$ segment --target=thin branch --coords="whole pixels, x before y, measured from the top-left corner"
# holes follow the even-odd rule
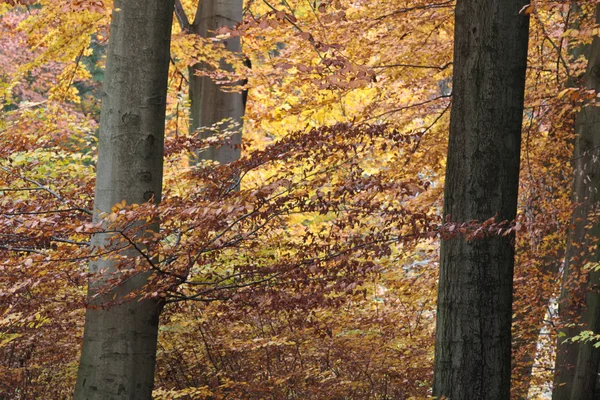
[[[182,79],[184,81],[189,84],[189,81],[183,72],[181,72],[176,63],[175,59],[171,56],[170,57],[170,61],[171,63],[174,67],[175,71]]]
[[[123,231],[119,231],[119,233],[129,244],[132,248],[144,258],[151,268],[161,274],[174,277],[178,279],[182,282],[186,282],[186,276],[173,273],[164,270],[158,267],[148,254],[147,254],[127,235]]]
[[[48,214],[66,212],[76,211],[85,212],[81,209],[76,207],[74,208],[64,209],[50,210],[25,212],[27,211],[19,212],[14,212],[0,213],[0,215],[12,216],[25,215],[37,215]]]
[[[392,64],[373,66],[372,68],[376,69],[393,68],[400,67],[420,69],[436,69],[441,71],[444,70],[450,66],[453,65],[453,62],[449,62],[441,66],[424,65],[408,64]]]
[[[82,47],[75,61],[75,66],[73,72],[69,78],[68,82],[66,86],[65,93],[63,97],[63,101],[66,101],[68,96],[68,91],[72,84],[75,77],[83,56],[86,47]]]
[[[41,251],[30,248],[26,248],[14,247],[4,245],[0,245],[0,249],[8,251],[34,253],[43,255],[46,253],[41,252]]]
[[[535,11],[532,15],[538,23],[544,36],[546,40],[548,40],[552,47],[556,50],[558,58],[557,59],[557,64],[562,64],[564,68],[569,82],[573,82],[574,81],[570,71],[569,65],[563,56],[561,47],[559,47],[552,39],[548,33],[541,19]],[[532,2],[534,6],[534,11],[537,7],[534,0]],[[561,45],[562,47],[562,36],[561,38]],[[557,71],[558,74],[558,68]]]
[[[66,202],[68,200],[66,200],[61,196],[60,195],[49,188],[45,186],[39,182],[26,177],[21,175],[21,179],[22,179],[27,182],[35,185],[41,190],[43,190],[47,192],[59,200]],[[75,207],[77,210],[90,215],[93,215],[93,212],[84,208],[79,207]],[[4,167],[0,167],[3,170],[8,173],[12,172],[8,169],[9,168]]]
[[[423,5],[399,9],[387,14],[385,14],[376,18],[379,21],[398,14],[405,13],[416,10],[434,9],[441,8],[447,8],[452,7],[454,0],[440,3],[434,4]]]
[[[193,300],[193,301],[209,303],[215,301],[227,301],[231,299],[230,297],[226,297],[204,298],[194,298],[189,296],[168,294],[169,299],[170,298],[174,300],[166,300],[165,302],[166,304],[186,301]]]
[[[90,243],[88,242],[81,242],[52,236],[51,239],[52,241],[57,242],[65,243],[70,244],[81,246],[89,246]]]
[[[422,137],[436,125],[437,123],[449,109],[451,104],[451,102],[449,102],[442,112],[438,115],[434,121],[421,132],[419,140],[416,143],[413,149],[412,150],[411,155],[416,153],[420,145]],[[405,163],[406,166],[410,160],[410,156]]]
[[[45,190],[42,188],[37,187],[35,188],[0,188],[0,192],[8,192],[27,191],[34,191]]]
[[[309,32],[309,36],[308,40],[311,45],[316,52],[320,59],[324,62],[325,58],[321,52],[317,47],[313,36]],[[284,19],[287,21],[300,33],[305,33],[305,31],[296,24],[285,12]],[[275,12],[280,11],[266,0],[263,0],[263,4],[264,3]],[[328,65],[326,67],[327,70],[331,71]]]
[[[368,121],[393,113],[420,106],[437,101],[438,100],[445,98],[451,98],[452,94],[448,95],[444,95],[440,96],[418,103],[416,103],[401,107],[387,111],[372,117],[365,121]]]
[[[372,241],[359,244],[324,255],[301,260],[291,266],[291,270],[276,272],[263,278],[246,282],[235,283],[223,286],[217,284],[232,277],[230,276],[226,277],[217,282],[215,286],[187,296],[180,293],[174,292],[168,294],[169,297],[176,299],[171,301],[193,300],[196,301],[208,302],[216,300],[228,300],[229,298],[223,299],[213,298],[211,299],[203,298],[204,295],[224,290],[238,289],[270,282],[286,273],[306,265],[330,261],[349,253],[375,245],[380,244],[391,244],[396,242],[400,242],[404,239],[411,238],[415,238],[419,235],[412,234]],[[190,282],[186,282],[186,284],[197,284]]]

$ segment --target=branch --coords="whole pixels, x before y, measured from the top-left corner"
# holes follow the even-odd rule
[[[180,0],[175,0],[175,15],[180,26],[183,31],[190,32],[191,30],[191,25],[183,7]]]
[[[63,238],[52,236],[51,239],[52,241],[57,242],[65,243],[70,244],[81,246],[88,246],[91,244],[88,242],[81,242]]]
[[[42,188],[37,187],[35,188],[0,188],[0,192],[8,192],[27,191],[34,191],[45,190]]]
[[[8,251],[34,253],[43,255],[46,254],[38,250],[30,248],[14,247],[9,246],[5,245],[0,245],[0,249]]]
[[[450,95],[443,95],[421,102],[412,104],[394,109],[387,111],[372,117],[365,121],[368,121],[379,118],[386,115],[397,112],[416,107],[420,106],[437,101],[441,99],[447,98],[451,98],[452,97],[451,93]]]
[[[422,5],[398,9],[387,14],[377,17],[376,20],[382,20],[395,15],[405,13],[416,10],[421,10],[432,9],[452,7],[454,2],[453,0],[451,1],[447,1],[435,4]]]
[[[29,183],[36,185],[39,189],[47,192],[59,200],[66,202],[64,198],[57,193],[52,190],[48,187],[39,182],[21,175],[20,178]],[[78,207],[73,207],[77,210],[90,215],[93,215],[93,212],[84,208]],[[10,171],[7,167],[0,166],[0,169],[4,170],[5,172],[10,173]],[[29,190],[34,190],[32,189],[26,189]]]
[[[431,69],[444,70],[448,67],[454,63],[450,62],[449,62],[441,66],[424,65],[408,64],[393,64],[374,66],[371,68],[379,69],[401,67],[420,69]]]
[[[430,130],[432,129],[448,110],[450,108],[451,102],[449,102],[442,112],[438,115],[432,123],[423,130],[420,134],[419,140],[416,142],[414,147],[411,152],[411,155],[415,153],[418,149],[421,142],[422,137]],[[406,166],[409,162],[411,157],[409,156],[406,161],[404,165]]]
[[[182,282],[186,282],[186,276],[181,275],[164,270],[158,267],[148,254],[147,254],[123,231],[117,232],[128,242],[131,247],[145,259],[151,268],[161,274],[170,276],[174,277],[178,279]]]
[[[562,36],[560,43],[561,43],[561,48],[555,43],[547,32],[546,28],[538,13],[534,12],[533,11],[532,16],[538,22],[543,34],[545,39],[548,40],[552,47],[556,50],[558,57],[557,61],[557,65],[562,64],[565,70],[567,77],[567,83],[574,82],[574,81],[570,71],[569,65],[563,56],[562,51]],[[535,4],[535,1],[532,1],[532,5],[534,6],[534,10],[538,8]],[[559,72],[557,67],[557,77]],[[565,24],[565,29],[567,26]]]
[[[57,213],[68,212],[77,211],[81,212],[86,213],[86,211],[80,208],[76,207],[75,208],[61,209],[52,210],[38,211],[29,211],[13,212],[1,213],[0,215],[12,216],[27,215],[37,215],[48,214]]]

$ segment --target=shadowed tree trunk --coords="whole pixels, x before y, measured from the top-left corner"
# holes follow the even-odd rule
[[[519,310],[518,304],[514,304],[513,332],[519,334],[513,337],[512,366],[513,384],[511,390],[511,398],[517,400],[523,400],[527,399],[533,376],[533,369],[538,351],[539,336],[543,327],[549,303],[552,297],[552,292],[544,287],[548,285],[545,279],[556,276],[560,269],[564,255],[564,246],[561,254],[553,254],[542,259],[536,271],[529,270],[524,284],[528,290],[522,290],[521,295],[527,298],[522,299],[521,305],[527,303],[528,307]],[[537,293],[530,293],[531,288],[535,289]],[[515,297],[515,302],[519,301]]]
[[[520,380],[513,385],[512,394],[514,399],[526,399],[531,385],[533,366],[537,355],[538,335],[533,335],[536,331],[529,331],[532,335],[524,341],[514,341],[513,362],[513,377]],[[539,332],[543,326],[543,322],[549,302],[553,297],[541,287],[536,295],[538,299],[533,301],[540,313],[536,313],[537,319],[531,327]],[[566,250],[563,246],[562,252],[546,258],[541,270],[544,276],[555,276],[560,271],[560,267],[565,265]],[[569,29],[577,30],[581,29],[582,14],[584,10],[581,3],[573,2],[570,6],[569,13],[566,18],[566,22]],[[577,43],[573,45],[568,43],[568,54],[573,60],[581,56],[589,57],[590,44]],[[521,316],[527,314],[530,318],[532,310],[527,310],[524,314],[520,314],[519,310],[515,309],[516,317],[513,323],[513,331],[519,326],[514,326]],[[576,83],[572,76],[568,76],[566,87],[574,87]],[[561,364],[565,363],[567,352],[558,352],[557,357],[562,359]],[[563,284],[563,296],[566,288]],[[533,303],[530,298],[528,303]],[[575,362],[573,358],[572,365]]]
[[[528,3],[523,0],[457,0],[456,11],[453,86],[453,100],[444,199],[444,214],[457,223],[473,220],[483,221],[496,216],[496,221],[513,220],[516,214],[525,77],[526,72],[529,17],[518,12]],[[446,396],[453,400],[490,399],[510,399],[512,290],[514,259],[514,235],[494,235],[469,241],[462,235],[442,240],[441,252],[433,392],[435,396]]]
[[[198,64],[190,68],[189,94],[190,98],[190,111],[191,123],[189,128],[193,131],[202,127],[208,127],[224,119],[228,119],[239,125],[239,132],[233,135],[229,144],[216,148],[212,147],[204,151],[199,155],[201,159],[213,160],[222,163],[228,163],[239,159],[241,152],[241,129],[245,106],[243,93],[233,92],[226,92],[208,77],[195,76],[195,72],[203,68],[202,64]],[[242,20],[243,0],[207,0],[199,3],[194,22],[191,26],[191,31],[205,38],[210,37],[212,32],[223,26],[231,27]],[[241,50],[240,37],[226,39],[225,44],[228,50],[238,54]],[[230,66],[224,64],[220,66],[225,70],[231,70]]]
[[[563,282],[558,312],[564,323],[575,322],[580,316],[583,327],[576,326],[566,327],[561,331],[557,353],[553,400],[590,400],[600,398],[600,388],[597,384],[600,358],[600,350],[593,347],[594,342],[583,342],[573,343],[565,340],[576,336],[583,330],[590,330],[600,334],[600,297],[598,289],[600,282],[600,272],[583,268],[587,263],[598,263],[600,259],[598,244],[600,237],[600,228],[598,224],[598,211],[600,211],[600,164],[598,160],[600,145],[600,107],[588,105],[578,114],[576,122],[576,138],[574,158],[573,200],[576,205],[573,215],[565,262]],[[600,39],[595,37],[590,49],[587,69],[583,80],[586,89],[600,91]],[[596,21],[600,23],[600,6],[596,10]]]
[[[546,288],[547,284],[541,281],[536,281],[536,277],[553,279],[559,272],[561,267],[564,266],[565,250],[564,246],[556,244],[551,246],[561,250],[556,254],[545,256],[539,268],[540,273],[533,276],[533,285],[531,275],[527,275],[527,281],[525,285],[529,288],[521,293],[528,298],[524,300],[531,305],[521,311],[516,304],[513,307],[515,314],[513,321],[513,332],[519,332],[519,337],[513,339],[513,385],[511,389],[512,399],[527,399],[533,376],[533,368],[538,350],[539,336],[543,327],[549,301],[553,299],[553,294]],[[569,29],[580,30],[584,9],[581,4],[575,2],[570,5],[569,13],[566,17],[566,23]],[[576,59],[581,56],[589,57],[590,44],[575,43],[567,45],[569,57]],[[568,76],[566,87],[574,87],[576,84],[572,76]],[[551,168],[550,164],[546,164],[546,168]],[[542,212],[540,208],[536,213]],[[532,287],[536,293],[531,292]],[[564,357],[565,353],[558,356]]]
[[[161,196],[165,110],[173,5],[173,0],[116,0],[111,25],[99,135],[99,149],[95,198],[95,221],[101,221],[100,213],[109,212],[114,205],[124,200],[127,204],[142,203],[152,199],[159,203]],[[91,272],[103,271],[100,279],[90,281],[88,293],[91,307],[87,309],[82,352],[74,399],[151,399],[153,384],[160,303],[152,299],[127,301],[111,307],[99,306],[120,299],[146,285],[149,273],[134,275],[117,288],[98,298],[94,298],[115,269],[115,260],[108,257],[89,264]],[[92,247],[97,251],[107,246],[110,236],[97,233],[92,240]],[[131,257],[137,254],[121,253]]]

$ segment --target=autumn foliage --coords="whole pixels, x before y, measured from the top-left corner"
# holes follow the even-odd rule
[[[560,290],[560,271],[572,209],[570,198],[573,127],[576,111],[594,95],[579,85],[586,61],[570,49],[590,42],[596,32],[591,5],[582,5],[584,12],[572,13],[570,2],[537,1],[532,12],[518,212],[516,221],[473,221],[460,225],[443,220],[441,208],[451,93],[454,1],[432,0],[245,2],[244,20],[233,29],[220,29],[216,40],[201,39],[177,26],[173,29],[167,110],[163,199],[159,206],[119,204],[106,217],[108,228],[92,223],[96,148],[105,54],[112,5],[109,1],[11,0],[0,3],[0,362],[0,397],[18,399],[69,398],[74,387],[83,325],[89,259],[107,256],[89,249],[90,236],[103,228],[115,233],[109,252],[132,249],[136,257],[121,257],[114,285],[141,271],[155,271],[140,296],[164,298],[154,398],[395,399],[426,398],[431,392],[439,235],[484,236],[517,232],[513,336],[513,397],[529,391],[534,399],[552,384],[551,368],[559,323],[553,306]],[[218,134],[211,140],[189,130],[188,67],[203,62],[206,74],[229,90],[248,90],[242,158],[227,165],[193,160],[200,149],[226,142],[238,127],[226,120],[205,129]],[[228,54],[221,41],[240,35],[244,54]],[[160,222],[160,232],[140,234],[139,221]],[[181,1],[188,15],[193,15],[198,2]],[[234,66],[233,73],[220,69],[223,59]]]

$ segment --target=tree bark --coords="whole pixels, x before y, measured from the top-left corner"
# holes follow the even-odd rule
[[[171,30],[173,14],[173,0],[115,0],[110,33],[100,126],[94,221],[102,221],[101,213],[109,212],[114,205],[125,200],[127,204],[142,203],[152,200],[159,203],[161,196],[164,141],[164,127]],[[151,399],[153,384],[159,316],[161,303],[153,299],[127,301],[111,307],[101,306],[112,301],[118,302],[125,296],[144,287],[151,272],[135,275],[107,294],[94,298],[95,294],[107,284],[107,280],[115,270],[116,261],[110,257],[90,263],[90,272],[102,272],[101,278],[90,280],[88,294],[91,307],[87,309],[82,351],[74,399]],[[108,234],[96,234],[92,239],[92,247],[96,252],[107,247],[110,238]]]
[[[543,328],[548,306],[552,296],[549,290],[543,288],[546,284],[545,279],[549,276],[553,277],[558,274],[564,258],[564,247],[561,254],[553,254],[545,257],[541,260],[538,271],[527,277],[527,282],[523,284],[528,288],[521,291],[521,304],[528,304],[527,308],[522,310],[518,309],[519,299],[514,299],[514,305],[513,332],[518,332],[519,336],[513,337],[512,368],[513,384],[511,390],[511,398],[517,400],[527,400],[533,376],[533,369],[538,351],[539,336]],[[531,293],[532,287],[537,293]]]
[[[197,64],[190,68],[189,94],[190,98],[190,114],[191,120],[190,127],[192,131],[202,127],[209,127],[214,124],[225,119],[229,119],[239,125],[239,131],[231,137],[230,143],[219,147],[212,147],[204,151],[199,155],[200,159],[214,160],[223,163],[228,163],[239,159],[241,152],[241,134],[242,120],[245,109],[243,94],[236,92],[226,92],[210,78],[198,76],[194,72],[202,70],[203,64]],[[223,26],[231,27],[242,20],[243,0],[210,0],[200,2],[197,11],[192,28],[193,32],[205,38],[209,37],[212,32]],[[227,39],[225,45],[229,51],[236,53],[241,51],[240,37]],[[231,66],[223,64],[222,69],[231,71]]]
[[[600,272],[583,268],[587,263],[598,263],[600,259],[599,243],[600,237],[600,227],[598,223],[598,211],[600,211],[600,164],[598,160],[600,145],[600,107],[588,105],[579,112],[576,122],[576,139],[574,157],[573,201],[576,205],[572,219],[572,228],[566,253],[563,282],[559,305],[559,314],[564,323],[573,322],[575,318],[581,316],[582,327],[573,326],[564,328],[558,344],[553,395],[553,400],[590,400],[600,398],[597,373],[600,366],[600,349],[593,347],[594,342],[581,342],[573,343],[565,340],[577,335],[583,330],[590,330],[600,334],[600,294],[598,288],[600,284]],[[583,79],[585,88],[600,91],[600,38],[595,37],[590,48],[587,69]],[[600,23],[600,7],[596,8],[596,21]],[[593,229],[588,228],[590,224],[594,225]]]
[[[528,350],[522,352],[527,359],[513,360],[513,378],[517,372],[517,379],[521,379],[518,386],[522,391],[516,391],[513,385],[513,398],[526,399],[529,391],[533,369],[532,367],[536,357],[538,340],[530,340],[527,344]],[[581,3],[573,2],[570,6],[569,14],[566,18],[567,22],[567,27],[570,29],[580,30],[583,18],[579,17],[585,11]],[[563,256],[553,256],[553,261],[546,265],[544,275],[554,276],[560,271],[560,267],[568,267],[564,260],[569,258],[568,254],[572,254],[573,249],[563,249]],[[571,59],[576,59],[582,56],[589,57],[590,44],[574,43],[567,42],[567,50],[568,54]],[[578,353],[571,351],[565,351],[567,347],[559,345],[559,350],[557,353],[557,359],[562,360],[556,365],[563,364],[574,364]],[[552,297],[546,297],[533,302],[545,306],[547,306]],[[568,76],[566,83],[566,87],[575,87],[576,83],[573,76]],[[540,322],[535,326],[542,328],[545,311],[538,316]],[[562,299],[567,292],[565,292],[566,286],[562,285],[563,293],[560,297]],[[562,386],[559,391],[564,390],[565,393],[570,392],[570,385],[568,390]],[[525,363],[526,369],[518,368]],[[553,389],[557,391],[557,385]],[[516,368],[514,362],[518,363]],[[515,328],[513,320],[513,330]],[[572,377],[569,382],[572,383]],[[566,334],[566,330],[562,331]],[[559,304],[564,302],[559,301]]]
[[[520,157],[520,148],[528,38],[529,17],[518,12],[528,3],[523,0],[458,0],[456,6],[453,87],[453,100],[444,199],[444,214],[457,223],[473,220],[483,221],[496,216],[496,221],[513,220],[516,214]],[[488,399],[510,399],[512,289],[514,261],[514,235],[496,235],[470,241],[461,235],[442,240],[441,251],[433,396],[446,396],[453,400]]]

